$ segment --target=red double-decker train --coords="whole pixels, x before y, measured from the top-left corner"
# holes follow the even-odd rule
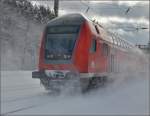
[[[90,20],[84,16],[80,14],[68,14],[54,19],[49,22],[45,28],[42,36],[40,49],[39,60],[38,71],[32,72],[32,78],[39,78],[44,87],[51,90],[55,89],[59,86],[67,82],[72,82],[69,80],[75,80],[75,79],[79,80],[79,86],[81,86],[82,90],[86,89],[90,86],[94,86],[98,84],[104,84],[109,76],[109,75],[120,71],[124,61],[128,60],[133,61],[135,60],[133,56],[137,57],[136,56],[136,48],[130,43],[118,37],[114,34],[107,31],[99,24]]]

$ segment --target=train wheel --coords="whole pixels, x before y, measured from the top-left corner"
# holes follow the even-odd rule
[[[88,91],[89,89],[89,79],[80,79],[80,84],[81,92],[84,93]]]
[[[40,82],[44,87],[47,91],[49,88],[49,79],[47,78],[42,78],[41,77]]]
[[[99,86],[104,86],[106,84],[107,78],[108,77],[102,76],[104,77],[99,77]]]
[[[96,88],[101,87],[105,85],[107,80],[107,77],[103,76],[104,77],[94,77],[90,80],[89,85],[90,90],[92,88]]]
[[[52,88],[50,85],[50,79],[48,78],[41,78],[40,81],[40,83],[44,86],[45,90],[46,90],[51,93],[54,94],[59,94],[60,93],[60,89],[56,88]]]
[[[80,83],[80,77],[79,79],[78,75],[71,73],[73,74],[68,74],[66,78],[67,78],[67,79],[63,88],[62,92],[65,92],[66,94],[70,93],[68,94],[77,94],[81,92]]]

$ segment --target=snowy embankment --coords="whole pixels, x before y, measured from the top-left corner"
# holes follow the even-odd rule
[[[108,114],[121,115],[132,115],[130,114],[139,115],[148,115],[149,111],[149,78],[148,74],[144,76],[135,77],[131,77],[127,79],[118,79],[112,83],[107,85],[108,86],[92,91],[91,91],[85,94],[80,94],[75,96],[67,95],[58,95],[60,96],[51,95],[43,89],[43,88],[40,84],[39,80],[33,79],[31,77],[31,72],[23,71],[3,71],[1,76],[1,91],[2,97],[1,101],[2,111],[3,114],[55,114],[99,114],[105,114],[110,115]]]
[[[15,8],[10,6],[11,5],[3,4],[0,0],[0,53],[1,59],[0,57],[1,63],[1,70],[33,70],[35,69],[37,65],[38,51],[40,38],[43,28],[44,25],[37,23],[36,23],[32,20],[31,19],[26,17],[22,14]]]

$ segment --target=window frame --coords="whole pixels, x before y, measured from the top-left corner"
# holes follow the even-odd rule
[[[109,45],[107,43],[103,43],[102,46],[102,53],[104,56],[108,56],[109,54]]]

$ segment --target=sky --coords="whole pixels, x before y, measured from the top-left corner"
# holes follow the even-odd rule
[[[81,13],[91,19],[95,19],[106,28],[111,31],[112,31],[120,36],[125,39],[135,44],[147,44],[149,40],[149,29],[143,30],[141,30],[141,29],[137,31],[136,28],[140,28],[144,27],[149,28],[149,1],[117,1],[119,0],[113,1],[105,1],[99,0],[101,1],[78,0],[60,0],[59,5],[59,16],[66,14],[73,13]],[[35,4],[40,4],[50,8],[53,9],[53,0],[45,1],[47,0],[42,1],[38,0],[39,1],[34,1],[32,0],[32,3]],[[126,12],[129,8],[129,12],[127,14]]]

